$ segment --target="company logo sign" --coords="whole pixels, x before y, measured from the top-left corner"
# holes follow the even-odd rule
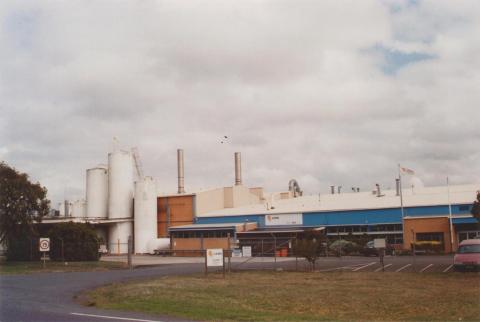
[[[297,213],[295,214],[284,214],[266,215],[265,218],[265,225],[268,226],[295,225],[302,225],[303,223],[302,213]]]

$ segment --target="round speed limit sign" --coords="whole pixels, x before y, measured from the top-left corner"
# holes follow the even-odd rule
[[[39,246],[39,250],[42,252],[48,252],[50,249],[50,239],[48,238],[40,238]]]

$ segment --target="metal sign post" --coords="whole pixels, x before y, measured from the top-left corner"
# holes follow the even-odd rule
[[[50,250],[50,239],[48,238],[40,238],[39,243],[39,251],[43,253],[43,258],[42,256],[43,262],[43,267],[45,270],[46,266],[46,252],[49,252]]]
[[[223,265],[223,273],[225,273],[225,263],[224,250],[221,248],[217,249],[206,249],[205,262],[205,270],[206,276],[208,273],[208,267],[222,267]]]
[[[127,253],[128,251],[127,258],[128,266],[130,270],[133,270],[132,256],[133,248],[133,243],[132,236],[128,236],[128,242]]]
[[[374,247],[378,249],[379,251],[379,256],[380,262],[382,266],[382,272],[384,272],[384,260],[386,245],[386,240],[383,238],[377,238],[379,239],[374,239]]]

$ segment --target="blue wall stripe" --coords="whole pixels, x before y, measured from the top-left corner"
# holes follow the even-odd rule
[[[311,212],[303,213],[303,226],[341,225],[363,225],[386,224],[402,224],[401,208],[387,208],[385,209],[358,210],[342,211]],[[259,227],[265,227],[265,215],[254,214],[250,215],[231,216],[209,217],[197,217],[196,223],[201,224],[226,223],[230,223],[257,222]],[[437,206],[405,207],[404,212],[406,216],[414,217],[419,216],[428,216],[449,215],[448,205]],[[469,204],[452,205],[452,214],[464,215],[470,213]]]

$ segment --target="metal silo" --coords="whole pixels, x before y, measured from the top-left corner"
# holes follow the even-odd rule
[[[135,247],[135,253],[150,253],[152,249],[149,249],[152,240],[157,240],[157,198],[156,185],[154,179],[151,177],[145,177],[135,183],[134,208],[134,225]]]
[[[86,204],[85,200],[81,199],[82,200],[77,200],[73,202],[72,207],[72,211],[71,215],[72,217],[81,218],[86,216]]]
[[[60,202],[59,204],[58,202],[59,213],[60,217],[65,217],[65,206],[64,202]]]
[[[131,218],[133,209],[133,160],[130,152],[120,150],[115,152],[109,153],[108,158],[108,219],[123,218]]]
[[[108,214],[108,173],[107,166],[103,165],[100,165],[96,167],[86,170],[86,197],[87,207],[86,211],[89,218],[107,218]]]

